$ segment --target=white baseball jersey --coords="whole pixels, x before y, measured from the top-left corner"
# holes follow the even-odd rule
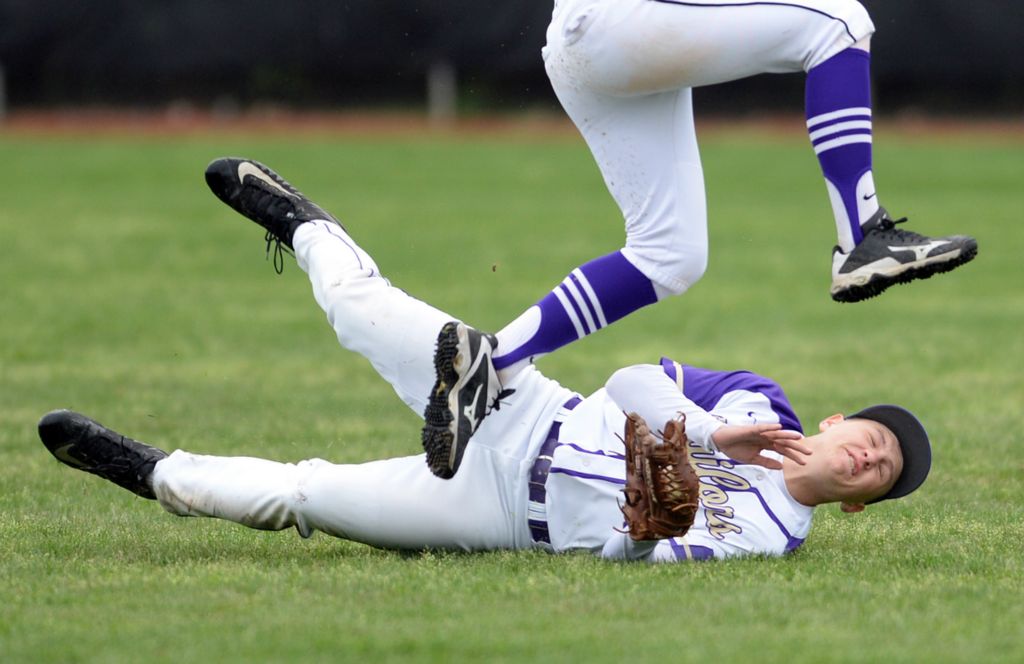
[[[565,419],[558,433],[559,444],[553,451],[547,484],[546,517],[551,546],[555,551],[584,548],[612,557],[644,558],[657,561],[711,558],[760,553],[781,555],[800,546],[809,531],[813,509],[796,502],[787,491],[782,471],[738,463],[714,449],[709,436],[722,424],[782,423],[785,428],[800,431],[800,424],[781,390],[773,381],[749,372],[720,372],[683,366],[665,358],[661,366],[643,365],[620,370],[598,391],[577,405]],[[613,528],[624,525],[618,506],[625,481],[624,447],[620,437],[625,425],[624,411],[638,411],[652,426],[673,418],[678,411],[686,413],[691,458],[700,478],[700,505],[694,525],[685,537],[639,546]]]

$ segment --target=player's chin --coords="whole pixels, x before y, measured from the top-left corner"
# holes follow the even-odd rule
[[[842,501],[851,504],[866,504],[878,496],[882,495],[885,491],[883,487],[873,485],[867,486],[859,484],[849,485],[845,486],[841,497]]]

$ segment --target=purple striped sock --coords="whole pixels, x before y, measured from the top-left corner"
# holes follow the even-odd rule
[[[806,115],[809,134],[827,184],[835,215],[840,247],[847,252],[863,239],[861,225],[879,208],[872,173],[872,115],[870,89],[870,53],[857,48],[848,48],[807,72],[806,85]]]
[[[572,271],[561,283],[529,310],[499,333],[499,353],[493,360],[496,369],[503,369],[519,361],[548,353],[592,333],[657,300],[652,282],[625,258],[619,251],[593,260]],[[508,336],[518,336],[516,327],[529,327],[533,334],[510,347],[504,347]]]

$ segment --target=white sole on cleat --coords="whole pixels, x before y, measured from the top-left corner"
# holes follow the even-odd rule
[[[866,284],[873,278],[878,276],[885,277],[895,277],[905,272],[917,270],[926,266],[953,261],[960,257],[962,251],[958,249],[953,252],[909,263],[900,263],[887,259],[892,265],[883,267],[875,263],[861,268],[845,275],[839,275],[833,279],[832,294],[852,286],[861,286]]]
[[[908,263],[900,263],[892,259],[885,259],[860,268],[850,273],[834,275],[830,292],[833,299],[840,302],[857,302],[877,296],[886,290],[891,286],[929,278],[934,275],[950,271],[972,260],[977,255],[977,246],[973,245],[966,248],[959,248],[950,252]],[[879,265],[887,260],[889,265]]]

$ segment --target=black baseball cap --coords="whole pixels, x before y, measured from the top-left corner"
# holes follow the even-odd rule
[[[921,422],[909,411],[897,405],[882,404],[869,407],[846,417],[866,419],[881,423],[891,430],[899,443],[903,458],[903,469],[893,486],[887,493],[866,503],[868,504],[903,497],[917,489],[925,480],[929,473],[931,464],[931,447],[927,433]]]

